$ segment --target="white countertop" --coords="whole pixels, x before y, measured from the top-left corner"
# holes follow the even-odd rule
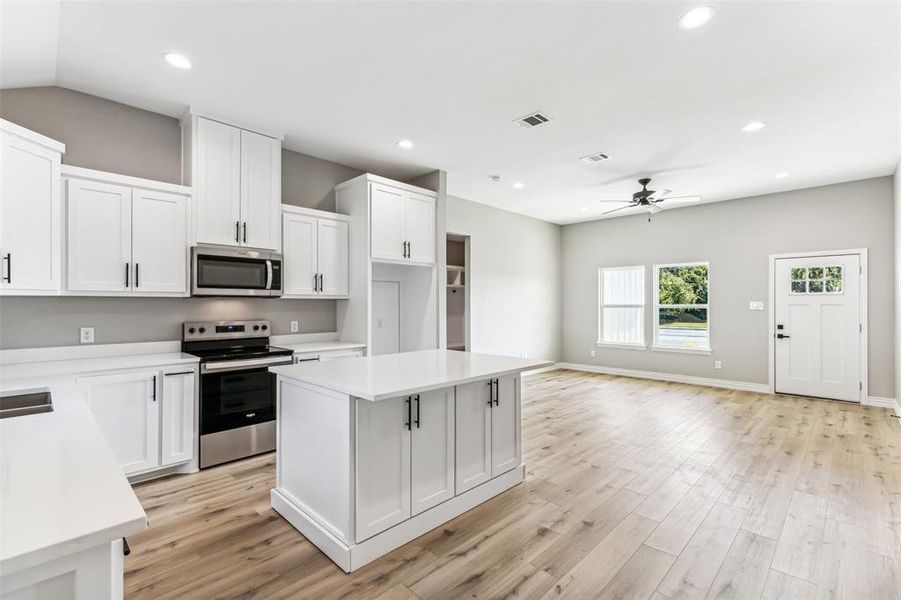
[[[40,388],[50,388],[54,412],[4,419],[0,419],[0,567],[0,572],[10,573],[141,531],[146,527],[146,515],[89,409],[83,400],[71,376],[0,380],[0,391]],[[104,364],[99,368],[116,368]],[[148,364],[144,355],[141,365]]]
[[[350,342],[328,341],[322,341],[320,342],[314,342],[279,344],[273,344],[279,347],[290,349],[299,354],[313,353],[344,350],[351,350],[362,349],[366,347],[366,343]]]
[[[271,371],[281,376],[294,379],[364,399],[374,401],[466,383],[507,374],[542,368],[553,365],[552,361],[519,358],[445,350],[428,350],[416,352],[401,353],[286,366],[270,367]]]
[[[10,379],[51,377],[102,371],[136,368],[158,367],[169,365],[191,365],[199,362],[199,357],[180,352],[166,352],[147,354],[122,354],[122,355],[47,361],[0,365],[0,380]]]

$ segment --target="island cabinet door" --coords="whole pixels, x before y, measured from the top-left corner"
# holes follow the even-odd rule
[[[356,453],[355,538],[358,543],[411,517],[411,472],[410,397],[399,397],[380,401],[357,400],[356,405]]]
[[[519,378],[518,374],[495,378],[495,384],[491,424],[492,436],[491,455],[491,476],[495,477],[521,465],[520,409]]]
[[[455,486],[456,494],[460,494],[490,479],[492,475],[491,462],[491,447],[492,443],[491,432],[491,379],[462,385],[456,387],[456,432],[455,441],[456,469]]]
[[[412,407],[412,514],[416,515],[455,496],[454,449],[454,423],[455,419],[454,396],[454,387],[414,395]]]

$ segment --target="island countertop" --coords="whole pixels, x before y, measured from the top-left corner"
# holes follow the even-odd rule
[[[518,358],[486,354],[443,350],[426,350],[421,351],[272,367],[270,371],[284,377],[311,384],[367,400],[375,401],[467,383],[502,375],[543,368],[554,365],[552,361]]]

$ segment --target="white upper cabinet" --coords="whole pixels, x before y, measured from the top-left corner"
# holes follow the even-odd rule
[[[67,179],[67,202],[68,266],[67,289],[71,291],[108,291],[119,292],[131,290],[133,281],[131,261],[132,247],[131,205],[132,189],[126,186],[73,179]]]
[[[281,179],[281,144],[279,140],[266,136],[241,130],[241,245],[255,248],[278,249],[280,233]]]
[[[280,230],[281,164],[281,140],[208,118],[192,115],[183,124],[183,134],[191,143],[183,143],[183,151],[190,154],[184,157],[186,178],[194,187],[194,242],[275,250],[279,249]]]
[[[183,296],[187,294],[189,189],[175,185],[67,166],[63,170],[66,194],[65,201],[67,243],[65,291],[70,294],[103,295]]]
[[[401,263],[434,264],[435,256],[436,199],[434,195],[412,191],[403,187],[395,187],[378,183],[371,183],[370,189],[371,241],[371,256],[372,260]]]
[[[282,210],[283,226],[282,232],[284,297],[331,297],[338,298],[347,297],[349,290],[349,238],[347,217],[322,211],[285,206]]]
[[[159,292],[186,293],[188,256],[187,251],[187,234],[188,200],[186,196],[134,188],[132,195],[132,254],[134,266],[133,290],[141,292]]]
[[[60,179],[61,155],[65,149],[64,145],[7,121],[0,120],[0,295],[37,295],[58,294],[61,288],[61,208]]]
[[[195,233],[197,242],[238,246],[241,214],[241,131],[234,127],[199,117],[196,121],[196,139],[193,160],[194,175],[192,181],[195,192]]]

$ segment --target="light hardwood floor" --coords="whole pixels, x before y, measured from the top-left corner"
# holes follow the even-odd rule
[[[901,426],[889,410],[821,400],[766,395],[567,371],[556,371],[524,379],[523,409],[527,481],[352,574],[344,574],[269,507],[269,490],[274,484],[274,455],[268,455],[201,472],[142,484],[135,488],[150,520],[150,529],[129,539],[133,554],[126,559],[126,598],[378,598],[382,600],[450,598],[684,598],[901,600]]]

